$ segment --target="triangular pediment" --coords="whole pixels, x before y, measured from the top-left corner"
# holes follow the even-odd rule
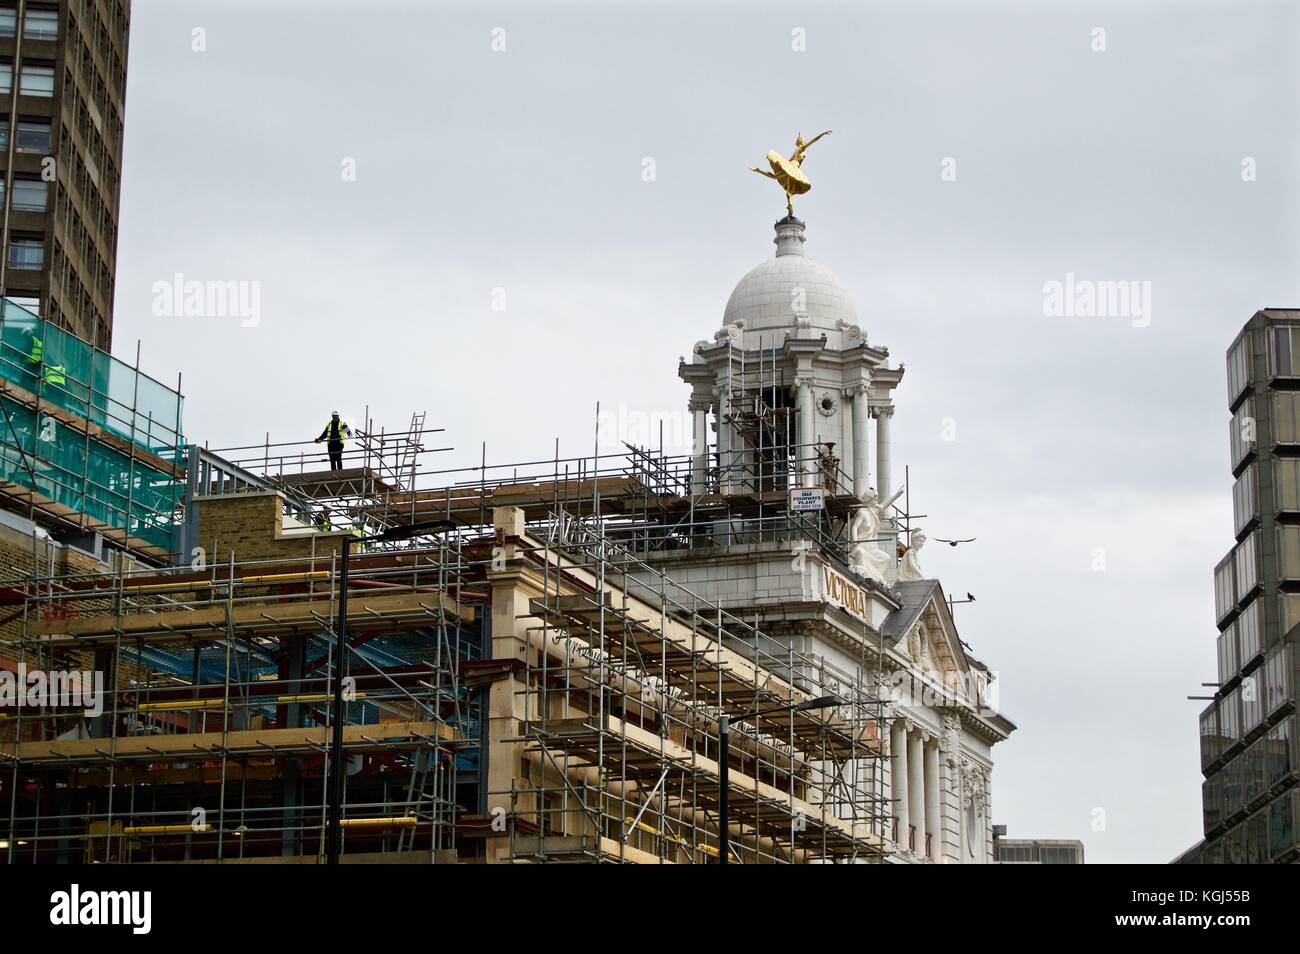
[[[972,664],[965,651],[941,586],[936,580],[923,580],[900,584],[894,589],[903,605],[886,620],[885,635],[890,638],[896,651],[911,661],[922,674],[949,687],[960,696],[971,702],[983,694],[988,675],[982,666]]]

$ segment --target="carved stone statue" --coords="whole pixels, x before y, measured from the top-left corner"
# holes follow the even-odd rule
[[[793,218],[792,196],[806,194],[811,188],[811,184],[801,168],[807,150],[818,140],[832,131],[826,130],[806,142],[800,133],[797,137],[794,151],[788,159],[774,150],[769,150],[766,157],[771,169],[771,172],[752,166],[750,170],[777,181],[786,193],[788,214]]]
[[[937,671],[937,667],[930,651],[930,640],[928,627],[922,622],[915,625],[908,635],[907,644],[908,654],[923,671]]]
[[[903,581],[918,581],[925,578],[919,564],[919,552],[926,541],[926,536],[921,530],[915,530],[911,536],[911,543],[903,556],[898,573],[898,580]]]
[[[902,493],[901,489],[885,502],[880,504],[877,492],[871,489],[865,497],[863,506],[857,510],[850,524],[850,567],[856,574],[867,577],[882,585],[887,585],[886,571],[892,562],[887,552],[879,546],[880,531],[886,517],[887,510]]]

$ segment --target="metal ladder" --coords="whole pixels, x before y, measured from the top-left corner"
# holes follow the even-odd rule
[[[410,486],[404,489],[414,490],[414,467],[417,454],[424,448],[418,437],[423,428],[426,416],[426,411],[413,412],[408,432],[406,448],[397,468],[396,473],[399,486],[406,474],[410,472]]]

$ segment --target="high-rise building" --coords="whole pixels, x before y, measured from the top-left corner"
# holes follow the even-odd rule
[[[129,0],[0,0],[0,162],[3,166],[0,218],[0,292],[33,312],[99,348],[109,350],[111,339],[130,8]]]
[[[1300,310],[1264,309],[1250,318],[1227,352],[1227,368],[1235,544],[1214,570],[1218,683],[1213,699],[1200,716],[1204,841],[1177,860],[1208,863],[1262,863],[1294,861],[1300,854],[1300,795],[1296,727],[1298,643],[1300,639]]]

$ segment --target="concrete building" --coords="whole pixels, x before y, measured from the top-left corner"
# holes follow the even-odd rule
[[[105,352],[111,344],[130,8],[129,0],[3,0],[0,4],[0,161],[3,165],[3,208],[0,212],[0,294]]]
[[[1249,320],[1227,351],[1230,467],[1233,475],[1234,545],[1214,570],[1218,683],[1213,699],[1200,716],[1204,840],[1178,860],[1191,863],[1262,863],[1295,861],[1300,854],[1300,769],[1296,733],[1298,642],[1300,638],[1300,310],[1264,309]]]
[[[1085,864],[1084,846],[1082,841],[1067,839],[1007,839],[1006,825],[994,825],[993,830],[995,863],[1003,864]]]

